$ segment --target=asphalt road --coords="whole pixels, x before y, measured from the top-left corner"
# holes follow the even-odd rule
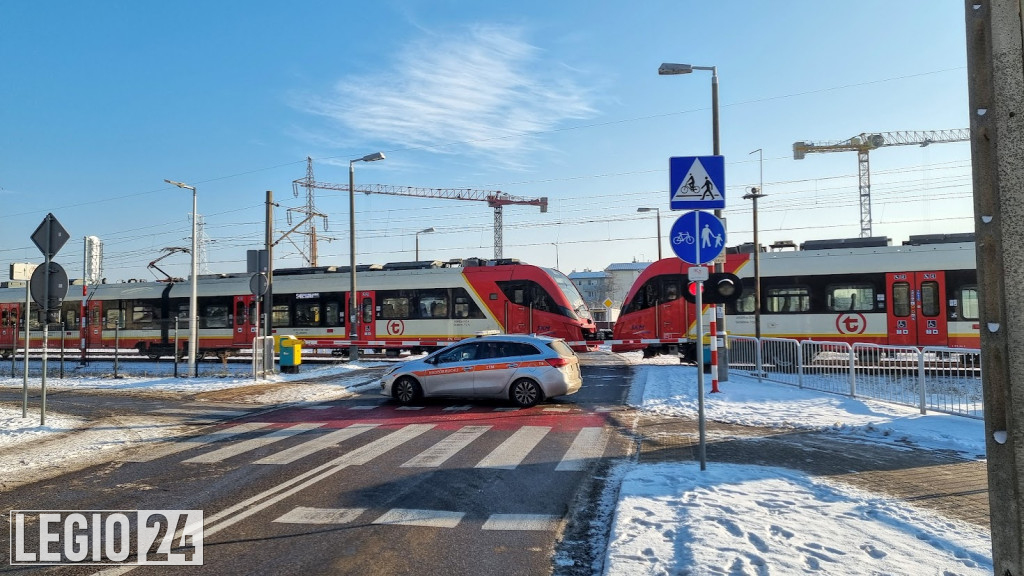
[[[140,574],[496,574],[550,574],[592,565],[596,552],[580,540],[592,537],[594,514],[593,497],[604,489],[602,469],[631,453],[630,410],[622,405],[628,392],[630,368],[612,355],[590,355],[583,369],[585,385],[577,394],[520,411],[502,403],[441,400],[408,410],[376,394],[374,389],[353,398],[312,406],[264,407],[197,430],[195,435],[147,446],[107,462],[0,494],[0,510],[82,510],[197,509],[205,512],[204,566],[139,567],[130,571]],[[63,412],[109,417],[158,412],[163,415],[186,409],[193,399],[65,391],[47,398]],[[96,567],[75,566],[46,568],[9,566],[5,548],[2,570],[20,573],[94,574]],[[0,402],[20,401],[20,391],[3,391]],[[31,547],[37,528],[30,522],[27,532]]]

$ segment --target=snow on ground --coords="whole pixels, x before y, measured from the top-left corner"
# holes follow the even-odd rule
[[[816,572],[847,575],[898,574],[987,575],[993,573],[990,536],[986,530],[934,514],[888,497],[860,491],[788,469],[710,463],[703,472],[697,463],[624,464],[609,477],[622,480],[617,502],[603,503],[616,509],[602,572],[608,575],[790,574]],[[916,409],[833,395],[762,381],[733,371],[719,394],[705,394],[706,419],[788,429],[819,430],[869,442],[889,442],[926,449],[955,451],[966,457],[984,458],[984,422],[963,417],[931,413],[922,416]],[[159,423],[127,422],[120,434],[67,433],[84,423],[73,417],[48,412],[46,427],[39,426],[37,408],[24,420],[19,406],[0,404],[0,469],[8,473],[23,465],[6,461],[13,449],[41,443],[49,460],[72,460],[113,449],[129,449],[152,434],[181,433],[163,429]],[[649,412],[693,418],[697,415],[697,371],[672,359],[643,360],[631,354],[626,358],[636,366],[631,403]],[[82,375],[48,382],[48,388],[97,388],[190,395],[253,386],[253,379],[237,375],[191,379],[159,378],[113,378]],[[276,375],[259,383],[245,399],[252,402],[322,402],[353,393],[346,384],[321,383],[274,386],[300,379],[332,375],[343,382],[370,363],[324,368],[304,365],[300,375]],[[0,387],[21,387],[21,378],[0,378]],[[60,437],[59,448],[42,441],[48,437]],[[604,551],[604,541],[592,545]]]

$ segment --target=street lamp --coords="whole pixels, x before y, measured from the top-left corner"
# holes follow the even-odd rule
[[[556,265],[555,269],[558,270],[560,269],[558,244],[556,243],[549,243],[555,248],[556,256]]]
[[[354,198],[354,163],[359,162],[371,162],[385,159],[383,152],[377,152],[358,159],[350,160],[349,189],[350,229],[350,320],[348,332],[351,341],[350,348],[350,361],[358,360],[359,348],[355,342],[359,335],[356,329],[359,306],[357,294],[356,267],[355,205]]]
[[[193,194],[192,213],[191,246],[191,291],[189,303],[189,313],[188,370],[192,377],[198,377],[197,366],[196,362],[198,341],[198,317],[197,294],[197,195],[195,187],[183,183],[165,179],[164,181],[183,189],[191,190]]]
[[[662,241],[660,219],[660,209],[656,208],[643,207],[639,207],[636,212],[645,212],[656,211],[657,225],[658,253],[658,260],[662,260]]]
[[[758,236],[759,232],[757,203],[758,199],[765,196],[762,192],[763,188],[763,154],[761,148],[750,153],[758,152],[761,163],[761,174],[759,187],[752,187],[750,193],[743,196],[743,199],[752,199],[753,212],[754,267],[755,285],[755,337],[759,340],[761,336],[761,319],[760,315],[761,301],[761,281],[759,267],[760,244]]]
[[[415,233],[415,261],[419,261],[419,235],[425,233],[432,233],[436,231],[432,226],[423,230],[419,231]]]
[[[659,75],[672,75],[689,74],[695,70],[711,71],[712,75],[712,117],[713,139],[713,155],[720,156],[718,85],[717,66],[696,66],[688,64],[662,63],[658,71]],[[728,350],[727,346],[720,346],[719,351],[719,379],[723,382],[728,381]],[[718,322],[718,332],[723,335],[722,342],[727,338],[726,320],[723,308],[721,317]],[[716,263],[713,270],[717,273],[725,272],[722,263]],[[719,208],[713,211],[716,217],[721,218],[722,212]]]

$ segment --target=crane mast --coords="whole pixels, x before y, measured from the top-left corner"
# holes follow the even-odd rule
[[[548,204],[548,197],[534,198],[520,197],[498,191],[457,188],[430,188],[372,184],[370,185],[357,185],[354,191],[370,194],[473,201],[484,201],[494,210],[494,255],[496,259],[503,257],[503,207],[507,205],[525,205],[538,206],[543,214],[547,212]],[[297,196],[300,187],[307,189],[307,197],[312,198],[312,189],[319,189],[348,192],[349,188],[348,184],[317,182],[313,176],[312,159],[307,156],[307,174],[305,178],[293,181],[293,188]]]
[[[863,133],[846,140],[830,142],[807,142],[801,141],[793,143],[793,153],[795,161],[802,159],[809,153],[843,152],[854,151],[858,153],[858,178],[859,184],[861,237],[871,237],[872,231],[870,184],[869,151],[882,147],[906,145],[918,145],[923,147],[932,144],[965,141],[970,140],[970,129],[954,129],[934,131],[906,131]]]

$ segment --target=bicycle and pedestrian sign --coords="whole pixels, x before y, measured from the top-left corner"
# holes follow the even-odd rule
[[[702,157],[670,157],[670,208],[674,210],[715,209],[725,208],[724,156],[704,156]]]
[[[712,213],[699,211],[691,211],[680,216],[672,226],[670,234],[672,249],[680,259],[692,265],[702,265],[713,261],[724,251],[726,243],[726,235],[724,223]]]

